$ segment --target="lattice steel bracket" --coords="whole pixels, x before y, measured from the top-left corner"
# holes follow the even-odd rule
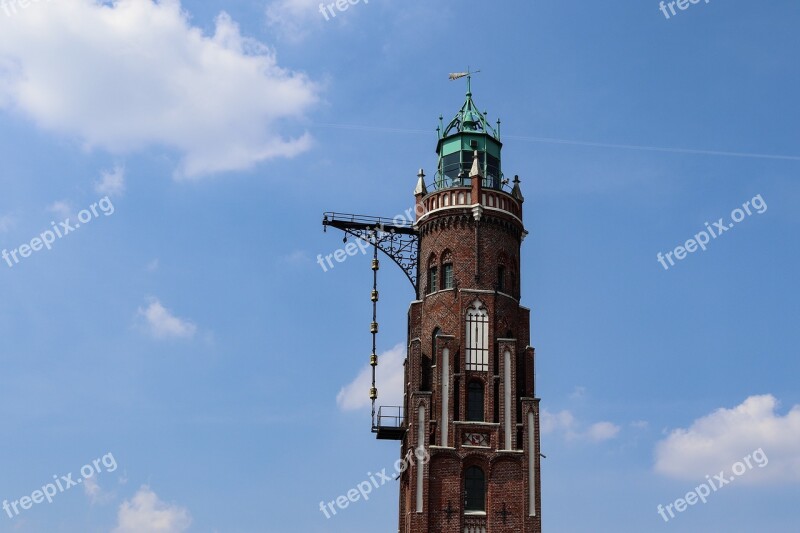
[[[419,263],[418,253],[419,243],[419,234],[411,224],[403,225],[397,225],[390,219],[378,217],[330,212],[325,212],[322,224],[326,232],[328,226],[339,229],[350,235],[375,246],[394,261],[403,270],[417,294],[418,289],[417,278]]]

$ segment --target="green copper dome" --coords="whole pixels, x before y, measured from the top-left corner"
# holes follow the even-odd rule
[[[442,136],[445,137],[458,133],[467,132],[477,132],[489,134],[496,139],[500,139],[498,133],[489,124],[484,114],[479,111],[472,98],[471,85],[471,76],[467,76],[468,84],[465,102],[460,110],[444,130]]]
[[[499,119],[497,130],[489,124],[484,113],[480,112],[474,102],[471,90],[471,76],[467,75],[467,85],[466,100],[459,111],[445,128],[442,123],[438,129],[439,139],[437,144],[438,166],[435,182],[437,189],[452,187],[470,186],[469,173],[477,150],[480,172],[483,179],[482,187],[500,189],[503,184],[501,168],[501,152],[502,144],[499,139]]]

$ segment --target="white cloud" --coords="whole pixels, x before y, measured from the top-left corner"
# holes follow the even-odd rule
[[[14,218],[10,215],[8,214],[0,216],[0,233],[5,233],[9,231],[13,227],[14,223]]]
[[[47,211],[53,213],[59,217],[63,219],[71,218],[75,218],[73,214],[73,209],[71,205],[68,201],[64,200],[59,200],[47,207]]]
[[[92,504],[96,503],[101,492],[101,489],[96,479],[96,476],[92,476],[84,479],[83,488],[85,493],[90,500]]]
[[[556,432],[561,432],[567,434],[574,434],[574,428],[576,424],[575,418],[571,412],[567,410],[563,410],[557,413],[551,413],[546,409],[542,409],[540,417],[540,431],[544,434],[548,434]]]
[[[586,432],[587,438],[595,442],[600,442],[612,439],[616,437],[621,429],[621,427],[610,422],[598,422],[590,426]]]
[[[192,25],[178,0],[149,1],[121,0],[112,3],[89,0],[35,4],[11,18],[0,17],[0,107],[24,115],[44,129],[80,139],[87,148],[100,147],[118,155],[154,146],[176,150],[182,158],[175,176],[193,178],[213,173],[244,169],[271,158],[295,156],[310,147],[311,135],[294,130],[291,123],[303,117],[318,100],[319,88],[304,75],[279,67],[274,51],[262,43],[242,35],[237,24],[223,11],[216,19],[212,35],[204,35],[201,29]]]
[[[119,196],[125,191],[125,168],[117,164],[111,171],[101,171],[101,180],[95,183],[95,191],[99,194],[106,196]]]
[[[583,427],[569,410],[563,410],[556,413],[552,413],[545,409],[542,409],[540,417],[540,431],[544,434],[559,434],[566,440],[587,440],[593,442],[600,442],[616,438],[621,428],[617,425],[606,421],[599,422],[592,424],[585,429]]]
[[[773,395],[750,396],[741,404],[731,409],[721,408],[694,421],[688,429],[675,429],[663,440],[657,444],[655,452],[655,471],[671,478],[691,480],[701,479],[706,475],[731,470],[732,465],[758,449],[762,449],[770,462],[763,468],[755,468],[741,478],[741,483],[761,483],[800,482],[800,405],[795,405],[785,416],[775,413],[779,403]]]
[[[320,27],[328,29],[334,24],[339,27],[346,26],[353,20],[350,11],[360,10],[369,4],[368,0],[351,0],[343,5],[343,9],[337,8],[331,0],[319,1],[321,0],[273,0],[266,6],[266,21],[268,26],[278,32],[279,36],[287,41],[295,43],[302,41],[315,31],[321,31]]]
[[[150,298],[149,305],[145,308],[139,308],[138,315],[143,318],[148,330],[154,337],[159,339],[172,338],[192,338],[195,334],[197,330],[196,325],[187,320],[176,317],[169,310],[164,307],[158,299]]]
[[[568,397],[573,400],[578,400],[582,399],[586,396],[587,392],[586,388],[582,386],[576,386],[572,393]]]
[[[300,41],[308,35],[311,23],[317,18],[321,21],[325,20],[319,10],[320,0],[276,0],[267,5],[266,16],[268,25],[279,31],[282,36],[291,41]]]
[[[121,504],[118,513],[118,523],[112,533],[181,533],[187,531],[192,522],[190,514],[186,509],[176,505],[170,505],[161,501],[156,494],[148,486],[142,486],[132,499]]]
[[[407,350],[405,345],[401,343],[384,353],[379,355],[379,364],[377,368],[377,383],[381,405],[394,406],[399,406],[403,405],[404,362]],[[346,411],[369,407],[371,403],[369,392],[371,385],[371,367],[368,363],[359,373],[354,380],[340,390],[336,399],[339,408]]]
[[[295,250],[288,254],[282,256],[282,260],[287,263],[291,265],[298,266],[307,264],[311,261],[307,252],[303,250]]]
[[[90,501],[92,505],[99,503],[106,503],[112,500],[114,496],[112,493],[104,491],[100,486],[97,480],[97,475],[92,476],[84,479],[83,488],[85,494]]]

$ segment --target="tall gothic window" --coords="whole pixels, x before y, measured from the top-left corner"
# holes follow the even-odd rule
[[[467,408],[467,421],[484,421],[484,388],[482,383],[477,380],[469,381],[468,387]]]
[[[448,249],[442,253],[442,277],[441,281],[442,289],[450,289],[454,287],[453,266],[453,262],[452,255]]]
[[[443,268],[442,279],[443,289],[449,289],[453,288],[454,284],[453,273],[453,267],[452,263],[444,263]]]
[[[465,474],[465,512],[485,512],[486,508],[486,488],[485,475],[482,469],[476,466],[471,466],[466,469]]]
[[[437,266],[438,262],[435,254],[431,254],[428,260],[428,282],[427,293],[432,293],[438,291],[438,273]]]
[[[466,370],[488,371],[488,316],[486,308],[477,299],[467,311],[466,318]]]

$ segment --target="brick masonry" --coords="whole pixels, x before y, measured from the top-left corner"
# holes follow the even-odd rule
[[[409,335],[405,382],[405,412],[407,427],[401,450],[403,455],[423,443],[431,459],[425,465],[408,468],[400,478],[400,533],[496,533],[541,532],[541,487],[540,478],[539,401],[534,392],[534,350],[530,345],[530,311],[520,305],[520,249],[524,235],[521,196],[491,190],[491,206],[486,204],[487,196],[476,179],[472,188],[463,188],[461,198],[481,198],[481,204],[437,203],[418,220],[420,235],[420,300],[411,304],[408,317]],[[465,362],[466,311],[477,301],[488,313],[488,371],[467,370]],[[486,481],[486,514],[464,512],[465,469],[477,465],[484,473]],[[484,389],[483,422],[467,422],[467,387],[472,380],[480,381]],[[505,413],[505,352],[510,353],[511,412]],[[453,264],[454,288],[441,289],[443,264]],[[422,511],[417,510],[417,467],[423,468]],[[511,450],[506,450],[505,417],[511,417]],[[431,291],[429,273],[436,266],[439,276],[437,291]],[[447,420],[441,415],[445,385],[449,386]],[[432,207],[434,193],[417,196],[417,203]],[[529,454],[529,413],[533,413],[533,454]],[[418,414],[420,406],[425,408],[424,434],[420,436]],[[443,377],[442,362],[447,350],[450,371]],[[535,487],[535,509],[530,509],[530,484]],[[534,478],[530,479],[529,461],[534,461]],[[446,426],[447,441],[442,440]]]

